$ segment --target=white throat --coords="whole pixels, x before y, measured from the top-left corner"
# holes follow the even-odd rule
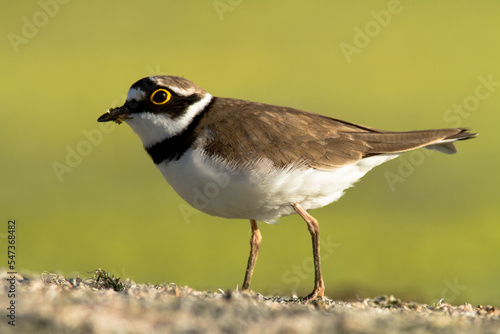
[[[199,101],[193,104],[185,111],[183,115],[173,120],[168,114],[158,114],[150,112],[144,112],[133,114],[127,119],[125,121],[141,139],[145,148],[149,148],[155,144],[180,133],[187,128],[193,119],[210,103],[213,98],[211,94],[206,93],[205,97]]]

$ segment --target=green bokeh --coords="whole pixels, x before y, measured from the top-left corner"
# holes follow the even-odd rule
[[[275,2],[226,1],[72,2],[55,6],[52,0],[1,3],[0,122],[0,209],[2,222],[14,218],[18,221],[18,270],[49,271],[81,275],[99,267],[140,282],[156,283],[170,281],[200,289],[229,289],[242,282],[249,249],[249,222],[212,217],[189,209],[167,184],[143,150],[140,141],[126,125],[104,127],[95,120],[110,107],[121,104],[129,86],[139,78],[153,74],[169,74],[187,77],[214,95],[296,107],[387,130],[405,130],[465,126],[481,133],[478,139],[458,144],[459,154],[450,156],[424,151],[408,154],[375,169],[335,204],[312,212],[321,224],[323,267],[328,296],[339,298],[364,297],[385,293],[427,302],[442,298],[451,303],[500,304],[500,190],[497,127],[500,120],[500,1],[401,1],[387,17],[395,1]],[[312,288],[311,241],[304,222],[297,216],[283,218],[278,226],[259,224],[264,238],[251,288],[263,293],[305,294]],[[71,172],[57,176],[53,162],[68,165],[67,157],[70,150],[84,153],[69,160]],[[346,57],[340,46],[357,45],[357,50]],[[490,78],[495,84],[489,90],[480,82]],[[5,245],[6,227],[0,233],[0,245]],[[466,105],[461,114],[453,110],[454,105]],[[356,33],[368,29],[367,38]],[[225,13],[216,11],[224,3]]]

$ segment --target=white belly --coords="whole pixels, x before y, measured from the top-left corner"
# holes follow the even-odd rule
[[[210,160],[197,149],[189,149],[179,160],[160,163],[157,166],[167,181],[182,198],[191,205],[199,210],[212,215],[229,218],[254,219],[271,223],[275,222],[278,218],[295,213],[290,203],[298,203],[306,210],[322,207],[339,199],[347,188],[351,186],[372,168],[397,156],[397,154],[389,155],[381,155],[363,159],[357,163],[332,170],[322,171],[310,168],[305,170],[299,169],[272,170],[269,162],[262,161],[252,169],[236,169],[221,161]]]

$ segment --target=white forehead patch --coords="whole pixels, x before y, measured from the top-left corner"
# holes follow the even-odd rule
[[[146,95],[144,91],[140,89],[136,88],[132,88],[128,91],[127,100],[128,101],[134,100],[136,101],[140,101],[145,99],[145,95]]]
[[[187,97],[195,93],[195,89],[193,88],[185,89],[177,87],[171,86],[169,87],[167,87],[178,95]]]
[[[187,89],[178,87],[176,86],[167,86],[168,89],[180,96],[184,96],[185,97],[190,96],[196,93],[197,91],[198,90],[194,87],[188,88]],[[164,86],[164,84],[161,80],[154,76],[150,76],[149,79],[155,83],[160,86]]]

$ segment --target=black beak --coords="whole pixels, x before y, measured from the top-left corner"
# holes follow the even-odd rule
[[[129,108],[125,105],[122,105],[124,106],[109,109],[106,113],[99,117],[97,121],[100,122],[104,122],[113,121],[119,124],[120,123],[124,120],[128,118],[130,112]]]

